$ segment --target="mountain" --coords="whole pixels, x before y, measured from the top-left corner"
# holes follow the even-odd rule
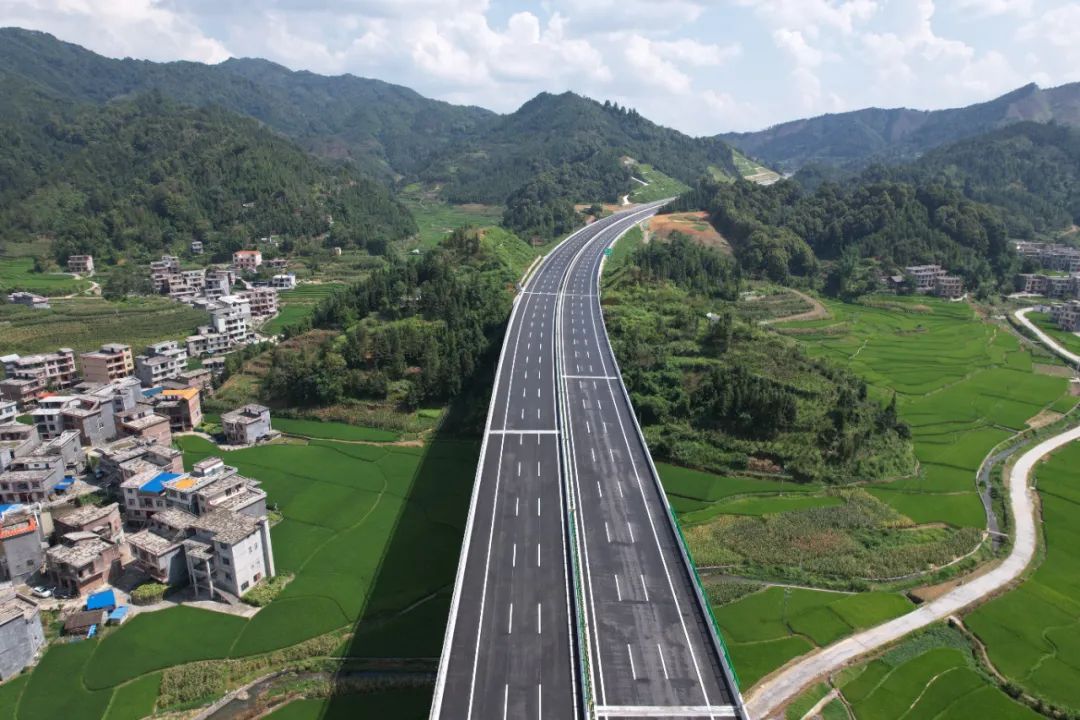
[[[338,244],[364,244],[374,249],[417,232],[414,219],[383,184],[361,176],[355,169],[319,159],[255,121],[220,108],[183,106],[152,91],[104,105],[59,99],[26,79],[0,73],[0,91],[6,99],[0,106],[0,242],[38,237],[53,238],[53,252],[61,261],[70,253],[89,252],[104,260],[130,256],[145,258],[200,238],[215,255],[226,255],[257,237],[277,232],[296,237],[331,232]]]
[[[719,173],[731,177],[738,176],[730,146],[713,138],[694,138],[651,122],[635,111],[568,92],[557,95],[542,92],[513,113],[499,118],[462,147],[434,156],[423,174],[426,179],[447,184],[448,198],[459,201],[504,202],[508,188],[517,188],[540,172],[563,173],[563,179],[577,188],[576,199],[601,199],[611,201],[631,189],[630,170],[623,158],[630,157],[652,165],[666,174],[691,184],[704,175]],[[577,168],[568,175],[562,170],[569,166]]]
[[[1000,207],[1011,237],[1032,237],[1034,233],[1056,232],[1070,227],[1080,221],[1080,129],[1032,122],[1020,122],[995,131],[932,150],[908,165],[871,167],[864,174],[866,179],[873,181],[890,179],[923,184],[934,183],[959,189],[970,199]]]
[[[312,153],[335,158],[350,158],[367,171],[388,177],[415,172],[426,157],[442,148],[456,144],[497,118],[491,111],[428,99],[405,87],[349,75],[326,77],[307,72],[296,72],[262,59],[231,59],[217,65],[183,62],[158,63],[140,60],[107,58],[45,33],[14,28],[0,28],[0,74],[20,77],[59,98],[99,103],[153,90],[177,102],[197,106],[215,105],[248,116],[289,137]]]
[[[716,138],[693,138],[651,122],[631,110],[566,93],[559,95],[541,94],[510,115],[428,99],[407,88],[349,75],[330,77],[290,70],[266,60],[231,59],[214,66],[188,62],[155,63],[147,61],[106,58],[42,32],[0,28],[0,75],[22,79],[41,92],[66,100],[102,104],[153,90],[176,102],[199,107],[216,106],[253,118],[319,156],[350,160],[362,170],[388,182],[420,179],[442,188],[445,197],[453,201],[503,203],[510,194],[541,173],[552,173],[574,200],[612,200],[631,189],[630,174],[621,157],[631,156],[689,184],[708,173],[738,176],[729,146]]]
[[[961,108],[932,111],[921,111],[904,108],[888,109],[871,108],[783,123],[758,132],[721,134],[717,137],[751,156],[785,171],[794,171],[808,164],[821,163],[834,166],[861,167],[875,161],[892,161],[912,159],[933,148],[1023,121],[1050,122],[1073,126],[1080,125],[1080,83],[1074,83],[1044,90],[1032,83],[990,101]]]

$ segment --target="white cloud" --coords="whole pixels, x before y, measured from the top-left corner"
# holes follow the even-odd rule
[[[65,40],[111,56],[128,56],[159,60],[174,60],[181,59],[214,63],[225,59],[230,55],[222,43],[202,33],[198,27],[187,18],[150,0],[68,0],[61,2],[50,0],[15,0],[0,3],[0,26],[19,26],[50,32]]]
[[[652,43],[656,53],[661,56],[672,61],[696,67],[719,66],[740,55],[742,50],[738,43],[723,45],[702,43],[692,39],[684,38],[672,41],[661,41]]]
[[[967,12],[976,17],[986,17],[1008,15],[1016,15],[1022,17],[1030,16],[1034,8],[1034,0],[952,0],[953,4],[960,10]]]

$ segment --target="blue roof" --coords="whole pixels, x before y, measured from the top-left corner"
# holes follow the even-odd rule
[[[71,487],[75,482],[74,478],[70,477],[66,477],[57,483],[55,487],[56,491],[64,491]]]
[[[145,398],[152,397],[159,394],[164,390],[164,386],[154,386],[156,387],[149,388],[142,391]]]
[[[146,492],[161,493],[164,489],[164,483],[174,480],[182,476],[181,474],[165,472],[159,474],[149,481],[139,487],[140,491]]]
[[[22,505],[18,503],[11,504],[0,504],[0,516],[1,516],[8,511],[22,507]]]
[[[119,621],[124,619],[129,610],[128,606],[118,606],[109,614],[108,619],[110,621]]]
[[[86,610],[91,610],[110,609],[116,607],[116,597],[114,591],[110,589],[92,594],[87,597],[86,606]]]

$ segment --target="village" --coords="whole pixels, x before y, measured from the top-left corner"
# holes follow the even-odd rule
[[[224,367],[223,354],[257,340],[254,323],[277,313],[277,290],[295,286],[294,275],[276,274],[271,285],[254,285],[239,276],[263,264],[258,250],[236,252],[233,268],[182,272],[175,257],[165,257],[150,266],[154,291],[207,310],[212,320],[183,341],[156,342],[135,355],[129,345],[110,343],[79,355],[67,347],[46,353],[1,356],[5,379],[0,380],[0,649],[0,679],[5,680],[34,662],[48,641],[44,621],[62,622],[64,636],[88,638],[137,614],[185,603],[248,617],[257,609],[241,602],[252,589],[276,574],[270,528],[273,513],[257,479],[246,477],[217,457],[206,457],[185,469],[182,452],[173,446],[173,435],[196,433],[203,423],[202,398],[213,393],[212,377]],[[250,403],[221,415],[217,444],[224,449],[247,447],[275,438],[268,407]],[[72,256],[75,272],[92,272],[92,257]],[[204,358],[194,368],[188,358]]]

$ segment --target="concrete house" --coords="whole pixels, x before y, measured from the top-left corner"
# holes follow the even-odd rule
[[[59,544],[53,546],[46,551],[46,566],[49,579],[63,590],[78,595],[97,588],[115,579],[121,570],[122,552],[120,545],[102,539],[96,534],[89,532],[76,532],[61,536]]]
[[[83,379],[89,382],[105,384],[131,376],[134,371],[134,362],[131,347],[127,345],[116,343],[101,345],[100,350],[81,354],[80,358],[83,370]]]
[[[135,357],[135,374],[146,389],[157,386],[168,379],[175,378],[186,369],[187,355],[186,349],[182,347],[175,341],[163,341],[146,347],[144,354]]]
[[[32,662],[46,643],[37,603],[29,598],[17,594],[10,583],[0,585],[0,680],[6,681],[22,672]]]
[[[221,416],[223,430],[229,444],[236,445],[249,445],[269,437],[272,431],[270,412],[269,408],[256,404],[248,404],[237,409],[226,413]]]
[[[122,542],[124,538],[123,526],[118,503],[112,503],[102,506],[86,505],[75,509],[62,515],[54,516],[53,520],[55,531],[59,536],[75,533],[92,533],[107,541],[117,543]]]
[[[44,537],[38,513],[31,507],[20,504],[0,505],[0,580],[18,582],[25,582],[39,571],[44,563]]]
[[[0,401],[0,425],[4,425],[15,422],[19,413],[17,404],[12,401]]]
[[[268,520],[264,517],[258,519],[228,510],[216,510],[197,519],[192,525],[192,534],[184,543],[188,575],[198,597],[204,590],[209,597],[222,590],[236,597],[241,597],[263,578],[276,574]]]
[[[102,480],[107,484],[119,484],[142,473],[157,474],[163,472],[183,474],[182,455],[180,451],[169,446],[134,438],[126,438],[98,451],[99,455],[98,471]]]
[[[196,388],[186,388],[176,389],[166,388],[154,398],[152,402],[155,413],[167,417],[172,433],[191,431],[202,422],[200,391]]]
[[[188,578],[183,542],[196,518],[191,514],[176,508],[168,508],[155,514],[148,522],[147,527],[129,536],[128,541],[137,567],[156,581],[172,586],[183,584]]]
[[[49,299],[47,297],[28,292],[18,291],[9,294],[7,297],[9,303],[21,305],[33,309],[50,309]]]
[[[66,469],[64,458],[57,456],[46,456],[30,455],[13,459],[7,470],[0,474],[0,502],[9,504],[43,502],[53,495],[57,484],[63,480]]]
[[[74,351],[69,348],[60,348],[56,353],[43,353],[25,356],[10,354],[0,358],[7,379],[36,380],[41,389],[67,389],[78,379]],[[3,398],[10,400],[14,398]]]
[[[239,270],[244,271],[255,272],[262,263],[262,253],[258,250],[239,250],[233,253],[233,265]]]
[[[0,472],[6,470],[15,458],[24,457],[33,453],[36,448],[40,446],[40,439],[34,426],[17,423],[0,424]]]
[[[69,273],[86,274],[94,272],[94,265],[93,256],[89,255],[70,255],[67,261],[67,268]]]

